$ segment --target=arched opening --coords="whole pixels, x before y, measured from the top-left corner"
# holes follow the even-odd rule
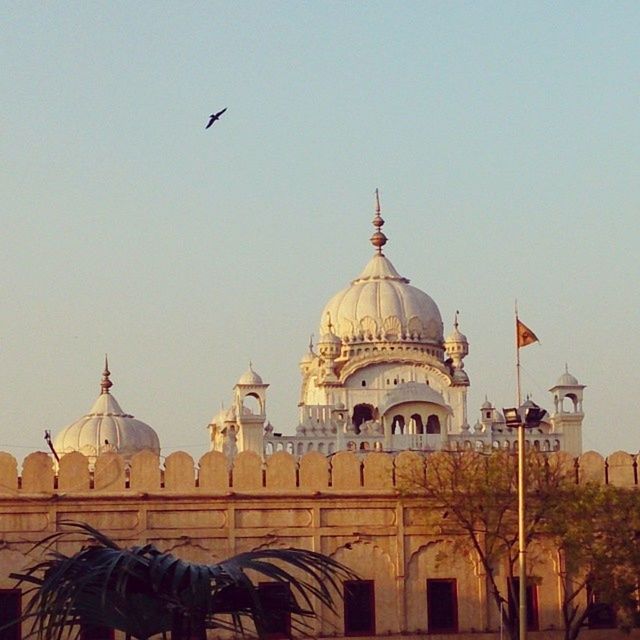
[[[356,443],[353,441],[349,441],[347,444],[347,450],[350,451],[356,451],[357,449]]]
[[[286,448],[287,453],[292,454],[294,453],[294,446],[292,442],[288,442]]]
[[[438,416],[432,413],[427,419],[426,432],[428,434],[441,434],[441,429],[440,422]]]
[[[578,411],[578,400],[576,395],[570,393],[565,395],[562,399],[562,413],[574,413]]]
[[[298,443],[297,444],[297,455],[302,455],[304,452],[304,443],[300,442]]]
[[[424,427],[422,419],[420,415],[416,413],[411,416],[412,422],[413,420],[414,432],[416,434],[424,434]]]
[[[274,452],[273,443],[269,442],[266,445],[266,455],[270,455]]]
[[[366,451],[370,449],[370,447],[368,442],[362,442],[360,445],[360,450]]]
[[[355,433],[360,433],[360,426],[363,422],[374,419],[374,407],[369,404],[359,404],[354,407],[352,418],[352,422],[355,428]]]
[[[249,393],[243,397],[242,402],[243,409],[247,412],[254,415],[263,415],[263,410],[261,401],[257,394],[253,393]]]
[[[405,422],[403,415],[397,415],[393,417],[391,425],[391,434],[404,434]]]
[[[330,455],[334,453],[335,453],[335,445],[332,441],[332,443],[329,443],[328,450],[328,454]]]
[[[324,443],[320,442],[317,447],[317,451],[321,453],[324,453],[324,447],[325,447]]]

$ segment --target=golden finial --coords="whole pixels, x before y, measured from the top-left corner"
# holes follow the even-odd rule
[[[376,249],[378,254],[382,255],[382,247],[387,243],[387,238],[384,233],[380,229],[385,223],[384,219],[380,216],[381,209],[380,205],[379,190],[376,188],[375,193],[376,200],[375,215],[372,223],[376,229],[370,240],[373,245]]]
[[[109,394],[109,390],[113,385],[110,379],[110,372],[108,366],[108,357],[105,353],[105,361],[104,370],[102,375],[101,386],[101,394]]]

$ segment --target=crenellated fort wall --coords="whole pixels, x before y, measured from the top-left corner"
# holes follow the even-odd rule
[[[51,455],[43,452],[36,452],[25,457],[20,471],[16,458],[0,451],[0,499],[34,493],[50,493],[58,496],[82,493],[94,494],[117,492],[189,493],[266,491],[365,491],[396,490],[409,470],[421,472],[429,457],[416,452],[403,452],[395,455],[382,452],[363,454],[339,452],[329,457],[316,452],[307,453],[299,459],[286,452],[277,452],[264,461],[255,453],[248,451],[238,454],[232,464],[219,452],[207,452],[197,462],[187,453],[178,451],[167,456],[161,466],[159,457],[147,450],[134,455],[128,465],[117,453],[105,453],[98,457],[92,470],[87,458],[77,451],[63,456],[56,471]],[[547,454],[549,459],[560,458],[575,467],[576,482],[592,481],[628,487],[639,485],[637,456],[619,451],[605,458],[596,452],[589,451],[574,459],[562,452]]]

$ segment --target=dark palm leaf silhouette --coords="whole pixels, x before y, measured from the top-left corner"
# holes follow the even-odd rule
[[[176,629],[176,624],[190,629],[222,628],[244,633],[247,629],[262,636],[274,615],[291,613],[293,629],[304,630],[308,625],[305,620],[315,616],[314,599],[333,609],[334,596],[343,580],[357,577],[350,569],[322,554],[300,549],[268,549],[243,553],[216,564],[193,564],[159,550],[151,544],[123,549],[103,533],[84,523],[62,522],[63,529],[39,542],[35,547],[46,550],[46,558],[11,578],[33,585],[24,618],[32,618],[32,632],[44,640],[59,640],[70,627],[85,624],[116,629],[142,640],[156,634]],[[274,581],[288,585],[288,595],[274,603],[271,598],[268,611],[259,597],[258,588],[247,572],[255,573],[268,581]],[[62,538],[79,536],[85,544],[78,552],[68,556],[52,548]]]

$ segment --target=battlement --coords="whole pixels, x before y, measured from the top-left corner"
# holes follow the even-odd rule
[[[317,452],[307,453],[298,459],[289,453],[277,452],[263,460],[255,452],[242,452],[231,462],[220,452],[207,452],[196,462],[188,453],[177,451],[167,456],[162,465],[159,457],[149,450],[134,455],[129,464],[117,453],[104,453],[97,458],[93,469],[84,455],[76,452],[62,456],[57,470],[51,455],[43,452],[35,452],[26,457],[19,472],[17,460],[8,453],[0,452],[0,499],[32,494],[59,495],[73,494],[154,493],[204,494],[208,493],[323,492],[391,493],[400,491],[404,477],[425,477],[430,455],[411,451],[394,454],[379,452],[360,454],[344,451],[328,457]],[[555,460],[575,469],[576,483],[595,482],[635,488],[639,483],[637,455],[617,451],[606,458],[591,450],[574,459],[564,452],[546,454],[549,460]]]

